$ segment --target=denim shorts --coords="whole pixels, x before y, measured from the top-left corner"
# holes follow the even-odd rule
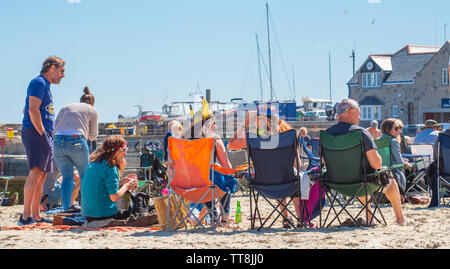
[[[22,142],[25,148],[26,153],[30,170],[37,167],[44,171],[44,172],[49,173],[53,171],[53,158],[54,154],[53,147],[53,136],[46,131],[41,135],[33,128],[29,128],[22,131]]]

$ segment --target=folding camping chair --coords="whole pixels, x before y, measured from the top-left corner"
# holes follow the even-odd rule
[[[438,157],[437,163],[437,167],[438,193],[438,199],[440,204],[441,197],[444,205],[445,203],[444,196],[441,190],[449,190],[450,188],[450,136],[443,133],[439,133],[437,141],[437,159]],[[445,184],[446,188],[443,187]]]
[[[251,228],[254,229],[256,220],[258,217],[260,226],[258,230],[264,227],[274,213],[278,213],[276,217],[268,227],[269,228],[275,223],[285,209],[294,219],[299,219],[287,208],[293,199],[294,194],[300,195],[300,178],[298,174],[299,166],[296,173],[294,170],[294,160],[297,160],[297,167],[299,164],[297,149],[296,130],[290,130],[280,134],[265,137],[255,134],[246,134],[248,157],[252,162],[254,167],[254,175],[249,171]],[[263,222],[259,205],[259,196],[262,196],[267,203],[274,209],[271,212]],[[282,205],[282,202],[286,198],[290,198],[286,205]],[[297,228],[288,218],[289,224],[295,229]],[[278,200],[276,205],[269,200]],[[282,210],[277,209],[282,206]],[[300,216],[301,221],[304,219]]]
[[[385,224],[386,222],[379,206],[380,196],[377,200],[373,194],[376,192],[382,193],[383,185],[378,186],[367,181],[368,176],[378,177],[390,170],[383,170],[377,171],[371,174],[367,174],[366,159],[364,147],[362,140],[362,133],[359,129],[346,134],[334,136],[324,131],[320,131],[320,150],[322,174],[320,178],[321,187],[325,189],[326,197],[330,206],[324,221],[322,223],[322,205],[321,203],[320,228],[326,225],[331,212],[333,211],[335,215],[333,219],[328,223],[328,227],[337,219],[341,225],[340,214],[344,212],[352,219],[355,224],[360,225],[356,219],[367,208],[366,221],[370,226],[374,219],[380,222],[375,213],[379,212]],[[354,216],[346,209],[350,202],[355,199],[362,205],[361,210]],[[344,203],[337,199],[337,193],[342,195],[347,198]],[[372,203],[376,204],[373,210],[369,210],[367,206]],[[358,197],[365,197],[366,205]],[[342,207],[339,212],[335,211],[337,206]],[[370,223],[367,220],[370,213],[372,216]],[[330,191],[335,190],[335,195]],[[370,200],[366,199],[370,194]]]
[[[308,160],[308,165],[305,169],[306,171],[310,171],[313,167],[317,167],[320,166],[320,158],[315,156],[314,155],[312,151],[307,148],[306,142],[301,135],[298,138],[299,142],[299,146],[301,146],[302,150],[306,155],[301,155],[300,158],[303,159]]]
[[[13,178],[13,176],[0,176],[0,180],[4,181],[5,187],[4,186],[4,191],[0,191],[0,206],[2,201],[5,196],[10,194],[10,192],[8,190],[8,186],[9,180]]]
[[[387,137],[382,137],[375,140],[374,141],[377,147],[377,151],[382,158],[382,166],[386,167],[387,169],[391,170],[399,168],[402,169],[407,169],[403,164],[391,164],[391,154],[392,150],[391,145],[392,138],[389,136],[385,136]],[[408,177],[406,179],[406,184],[405,195],[417,189],[421,191],[428,192],[418,185],[419,181],[426,176],[426,169],[422,167],[422,170],[418,170],[420,173],[413,173]],[[423,163],[423,158],[417,159],[417,157],[413,164],[417,168],[419,163]],[[408,154],[408,156],[415,156],[413,157],[424,156],[415,154],[417,155]]]
[[[249,162],[248,161],[248,155],[246,149],[244,148],[245,149],[237,150],[227,150],[227,155],[233,169],[236,169],[238,172],[235,174],[238,179],[239,184],[237,185],[240,191],[245,195],[247,194],[247,190],[246,192],[247,186],[247,180],[246,178],[248,177],[246,171],[247,171]]]
[[[410,144],[411,150],[411,154],[402,154],[403,157],[413,160],[418,172],[413,179],[407,177],[407,186],[405,192],[410,193],[415,191],[418,192],[423,192],[429,194],[430,192],[428,188],[420,186],[419,182],[425,177],[427,176],[427,169],[433,160],[433,145],[429,144]]]
[[[311,141],[316,141],[312,143],[315,146],[311,149],[318,148],[314,151],[318,154],[315,156],[312,151],[308,149],[306,142],[300,135],[299,138],[299,143],[302,148],[303,152],[306,153],[306,156],[302,155],[299,157],[302,159],[307,159],[308,161],[308,165],[305,169],[305,173],[307,173],[312,179],[317,180],[319,176],[320,178],[320,167],[319,146],[319,139],[311,139]],[[335,193],[333,190],[333,195],[336,195],[336,198],[341,201],[344,202],[347,198],[338,193]],[[354,202],[353,200],[350,202],[351,206]]]
[[[419,170],[425,168],[425,169],[430,165],[433,160],[433,145],[431,144],[412,144],[410,145],[412,156],[416,158],[423,158],[423,162],[422,162],[418,164],[418,168]],[[407,155],[403,154],[405,155],[403,156],[409,156]]]
[[[212,207],[207,209],[210,216],[213,216],[216,209],[215,205],[215,201],[223,197],[227,193],[218,188],[214,181],[215,170],[220,170],[220,174],[231,174],[237,171],[232,169],[227,169],[214,165],[215,145],[215,140],[212,138],[204,138],[195,140],[191,140],[169,137],[168,144],[168,175],[169,179],[168,186],[168,203],[170,206],[170,199],[177,197],[181,202],[179,204],[172,222],[167,225],[168,230],[176,230],[190,215],[195,217],[199,225],[205,228],[202,222],[203,218],[199,220],[192,212],[199,203],[212,202]],[[180,213],[181,207],[190,208],[190,205],[185,203],[182,199],[185,199],[194,205],[178,225],[175,226],[175,221]],[[215,218],[211,217],[211,228],[214,232],[216,225]],[[168,222],[171,220],[170,211],[169,205],[167,215]],[[221,215],[224,212],[222,204],[220,203]]]
[[[311,138],[310,141],[311,146],[311,150],[314,155],[315,156],[319,156],[319,148],[320,138]]]

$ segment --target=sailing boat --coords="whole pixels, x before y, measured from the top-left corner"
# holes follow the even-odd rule
[[[273,106],[277,108],[279,117],[286,121],[297,121],[297,115],[296,110],[297,108],[295,98],[292,100],[275,100],[274,97],[275,92],[274,90],[272,76],[272,62],[270,40],[269,13],[269,5],[267,1],[266,6],[267,35],[268,47],[268,59],[269,69],[268,73],[269,77],[270,95],[270,100],[264,100],[262,91],[263,91],[261,79],[260,56],[261,54],[259,45],[258,36],[256,33],[256,37],[258,60],[258,67],[260,83],[261,96],[260,100],[256,100],[250,103],[245,103],[239,104],[238,109],[243,111],[254,110],[254,108],[265,107],[269,107]],[[294,94],[295,96],[295,89]]]
[[[172,119],[184,120],[192,117],[191,111],[198,111],[203,109],[205,97],[199,92],[197,92],[189,95],[193,98],[189,101],[176,101],[165,103],[162,107],[162,111],[166,117],[167,120],[174,120]],[[216,112],[221,112],[233,109],[237,107],[240,102],[240,98],[233,98],[230,102],[226,102],[214,101],[209,100],[208,104],[211,111]]]

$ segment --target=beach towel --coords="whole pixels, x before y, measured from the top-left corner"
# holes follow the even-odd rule
[[[34,229],[45,230],[64,231],[73,230],[98,231],[105,231],[105,230],[125,232],[136,231],[152,231],[161,230],[161,228],[157,226],[143,227],[111,227],[91,228],[78,226],[60,225],[53,225],[49,223],[33,223],[35,224],[21,226],[9,227],[2,227],[2,230],[30,230]]]
[[[53,216],[53,225],[59,225],[76,226],[80,226],[82,225],[86,222],[86,218],[79,213],[58,213]]]

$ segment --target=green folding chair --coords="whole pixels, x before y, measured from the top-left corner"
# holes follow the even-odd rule
[[[391,148],[392,138],[389,136],[385,136],[374,140],[377,147],[377,152],[382,158],[382,166],[386,167],[386,169],[391,170],[399,168],[406,169],[406,167],[402,164],[391,164]],[[418,185],[419,181],[426,176],[426,170],[425,169],[418,171],[418,173],[411,173],[406,177],[407,185],[405,192],[406,195],[416,189],[419,191],[426,192],[428,191],[424,189]],[[414,160],[413,165],[417,168],[419,163],[425,160],[422,158]]]
[[[379,206],[380,197],[377,198],[373,195],[376,191],[382,193],[383,186],[369,183],[367,179],[369,176],[376,177],[380,177],[382,173],[386,173],[390,170],[379,170],[371,174],[367,174],[366,159],[364,147],[362,140],[362,133],[359,129],[346,134],[334,136],[324,131],[320,131],[320,150],[322,175],[319,179],[321,187],[324,188],[328,202],[330,207],[327,212],[324,221],[321,214],[319,219],[320,227],[329,227],[336,219],[342,225],[339,216],[345,212],[353,221],[357,226],[361,226],[357,219],[366,208],[366,223],[372,224],[374,219],[381,223],[377,216],[378,211],[386,226],[386,222]],[[353,201],[358,201],[363,206],[356,215],[352,215],[346,208]],[[367,203],[365,204],[358,198],[365,196]],[[369,210],[367,206],[372,203],[375,204],[374,208]],[[327,223],[332,211],[335,216]],[[373,216],[370,222],[368,220],[369,214]],[[342,201],[338,196],[345,197]],[[321,212],[326,213],[322,209]],[[320,205],[323,208],[322,202]]]
[[[406,167],[402,164],[398,164],[392,165],[391,162],[391,137],[387,136],[385,137],[379,138],[375,140],[374,141],[377,147],[377,151],[380,156],[381,156],[382,160],[382,166],[383,166],[390,170],[398,168],[404,168]]]

